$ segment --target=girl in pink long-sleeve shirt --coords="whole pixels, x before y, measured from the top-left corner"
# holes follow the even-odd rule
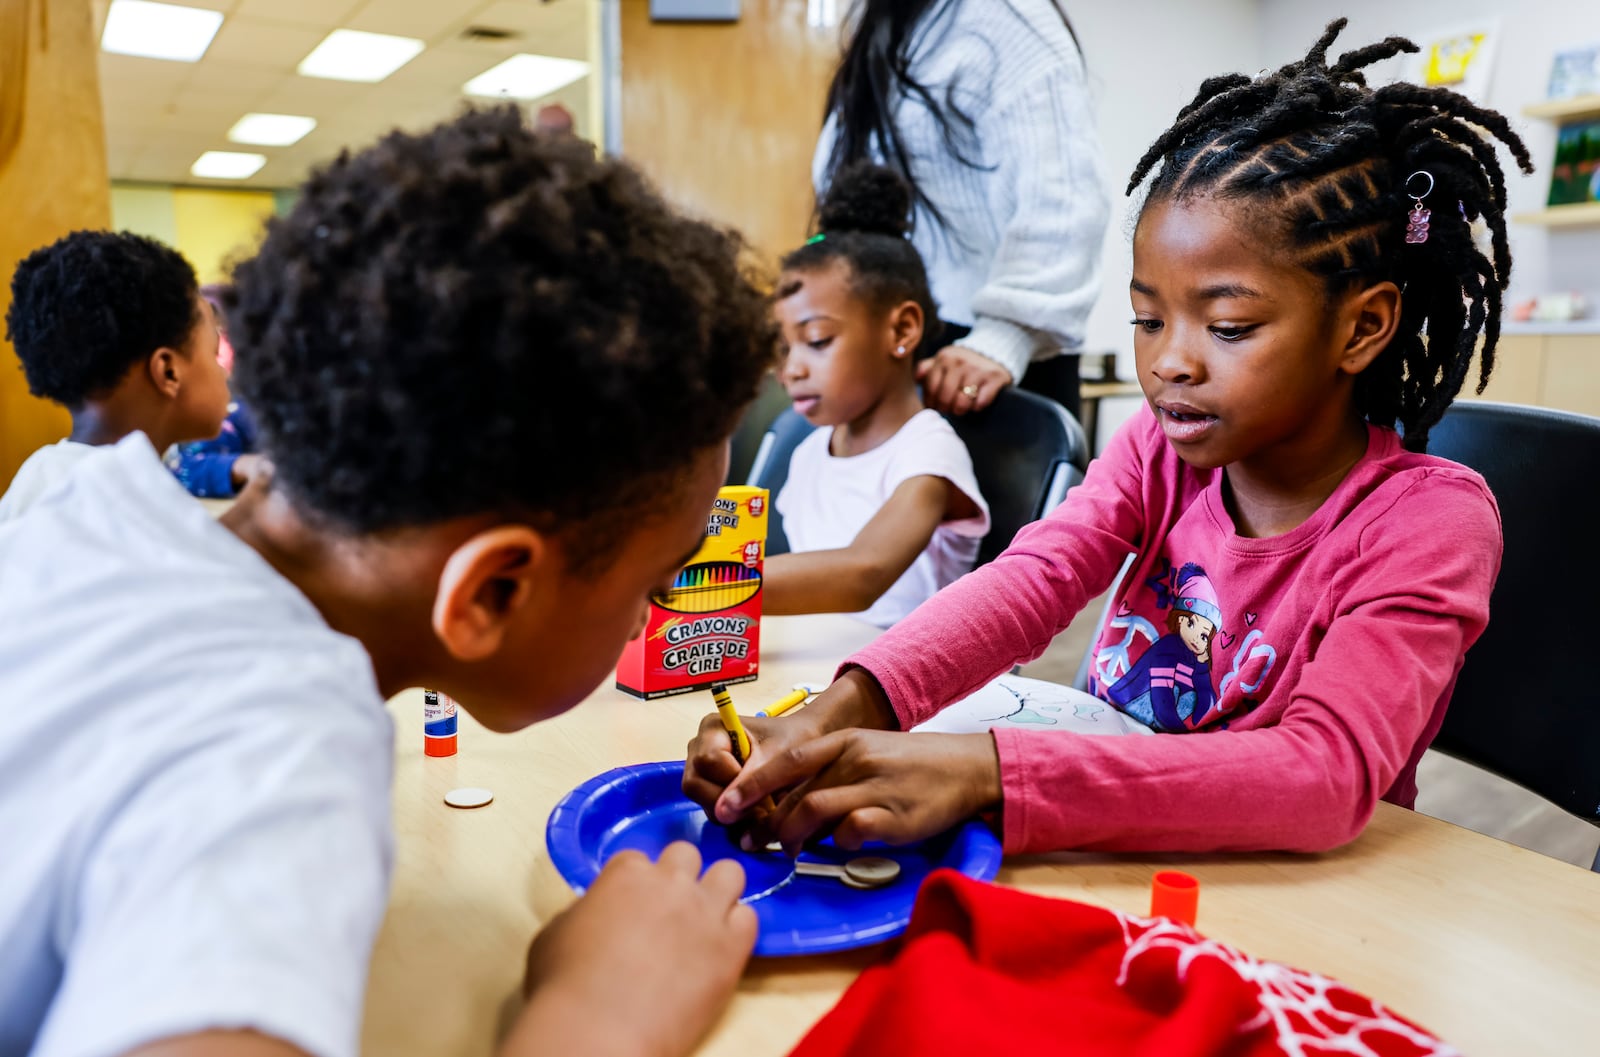
[[[840,844],[921,839],[977,812],[999,814],[1007,849],[1329,849],[1358,835],[1380,799],[1412,804],[1417,761],[1439,727],[1465,653],[1483,629],[1502,550],[1497,507],[1480,476],[1424,453],[1428,434],[1459,391],[1481,337],[1483,381],[1491,369],[1508,269],[1504,183],[1490,134],[1531,170],[1525,149],[1501,117],[1449,92],[1404,84],[1366,88],[1360,68],[1414,46],[1399,37],[1328,60],[1337,20],[1303,60],[1258,78],[1211,78],[1136,167],[1129,193],[1154,172],[1136,230],[1131,289],[1136,360],[1148,407],[1121,431],[1061,508],[1022,532],[999,559],[950,586],[845,664],[836,683],[805,710],[750,726],[759,744],[742,775],[715,721],[704,726],[686,766],[685,789],[724,822],[739,820],[767,793],[779,793],[777,811],[756,821],[791,848],[830,827]],[[980,735],[899,734],[1044,649],[1087,603],[1109,587],[1127,554],[1135,556],[1092,653],[1092,690],[1162,732],[1158,737],[1092,738],[1008,729]],[[1478,249],[1470,223],[1481,218],[1490,233],[1488,252]]]

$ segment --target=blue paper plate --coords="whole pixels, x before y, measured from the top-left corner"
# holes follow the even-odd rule
[[[870,851],[842,852],[825,842],[801,858],[836,863],[867,854],[896,859],[902,874],[889,886],[871,890],[851,889],[835,879],[795,876],[790,860],[781,853],[745,853],[681,791],[682,762],[663,762],[621,767],[599,775],[571,791],[554,809],[547,825],[547,844],[552,862],[565,880],[581,894],[594,882],[606,860],[621,849],[637,849],[654,859],[669,842],[683,840],[697,844],[707,865],[724,857],[738,860],[747,874],[744,900],[756,910],[760,927],[755,953],[766,957],[818,954],[882,942],[902,933],[909,923],[913,901],[923,880],[933,870],[944,866],[978,879],[991,880],[997,873],[1002,855],[998,840],[985,825],[972,821],[936,838],[905,847],[873,846]]]

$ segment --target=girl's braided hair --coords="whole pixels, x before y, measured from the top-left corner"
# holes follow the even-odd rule
[[[1404,83],[1368,88],[1362,68],[1418,47],[1399,36],[1344,53],[1330,65],[1326,53],[1348,20],[1334,19],[1303,59],[1256,78],[1233,74],[1210,78],[1135,167],[1127,189],[1130,195],[1159,163],[1145,203],[1202,195],[1259,202],[1265,219],[1296,262],[1324,278],[1330,296],[1374,282],[1393,281],[1403,290],[1400,324],[1391,343],[1355,381],[1355,406],[1372,423],[1403,427],[1408,450],[1425,451],[1428,434],[1461,389],[1481,334],[1480,394],[1489,379],[1499,334],[1502,296],[1511,266],[1507,236],[1505,179],[1492,140],[1507,145],[1524,172],[1533,172],[1527,150],[1502,115],[1449,90]],[[1431,216],[1425,243],[1404,241],[1411,195],[1424,194]],[[1481,218],[1490,232],[1487,254],[1473,239],[1472,222]]]

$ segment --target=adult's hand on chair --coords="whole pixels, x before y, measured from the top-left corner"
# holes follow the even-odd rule
[[[755,821],[756,840],[776,838],[792,856],[806,843],[831,834],[836,845],[851,851],[870,841],[904,845],[941,833],[967,818],[1000,807],[1002,796],[997,752],[991,734],[917,734],[854,728],[834,732],[754,761],[740,773],[718,800],[715,817],[723,822],[738,817],[769,794],[780,795],[775,811]]]
[[[973,350],[959,345],[950,345],[917,365],[917,378],[923,388],[924,402],[930,407],[941,412],[959,415],[986,408],[1004,387],[1014,383],[1010,373],[1003,366]]]

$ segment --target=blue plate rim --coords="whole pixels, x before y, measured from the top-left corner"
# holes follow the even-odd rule
[[[598,876],[600,869],[581,841],[578,822],[579,807],[615,785],[665,775],[681,777],[684,764],[679,760],[617,766],[585,781],[562,797],[552,810],[546,824],[546,846],[552,865],[573,890],[581,896]],[[902,934],[909,925],[914,898],[903,908],[870,920],[824,928],[763,932],[758,938],[754,954],[765,957],[822,954],[876,944]],[[979,820],[969,820],[955,830],[951,843],[959,859],[940,865],[981,881],[991,881],[997,875],[1004,854],[1000,843],[990,828]]]

